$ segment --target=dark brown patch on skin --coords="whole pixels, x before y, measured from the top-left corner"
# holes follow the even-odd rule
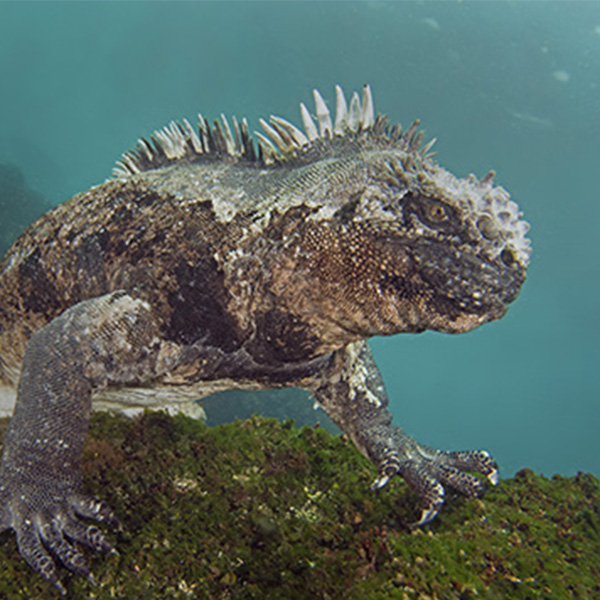
[[[348,202],[341,207],[334,215],[334,219],[343,224],[347,224],[351,223],[356,213],[360,200],[360,194],[355,194],[349,198]]]
[[[22,303],[24,310],[44,314],[53,314],[60,305],[56,288],[53,282],[48,275],[48,271],[41,258],[42,252],[36,248],[22,261],[18,268]]]
[[[256,318],[256,326],[257,336],[248,347],[255,359],[261,363],[274,365],[282,363],[298,363],[315,357],[321,341],[315,336],[307,322],[294,315],[274,307],[267,312],[259,314]]]
[[[164,329],[165,339],[188,345],[198,342],[217,348],[229,353],[239,348],[240,342],[234,323],[227,311],[227,294],[224,286],[223,275],[218,268],[215,260],[206,251],[205,258],[193,263],[182,261],[176,266],[174,272],[177,284],[175,290],[169,294],[168,301],[171,308],[171,317]]]
[[[78,275],[74,285],[76,290],[75,295],[79,297],[86,297],[103,295],[108,292],[108,283],[106,273],[106,267],[104,257],[104,249],[108,245],[107,232],[97,232],[84,237],[80,242],[75,249],[75,263]]]

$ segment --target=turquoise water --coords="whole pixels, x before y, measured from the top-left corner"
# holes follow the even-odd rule
[[[600,311],[599,190],[597,174],[600,158],[600,2],[585,2],[207,3],[0,3],[0,163],[16,164],[26,176],[27,185],[54,204],[109,177],[114,161],[141,136],[175,118],[192,117],[200,110],[211,119],[220,113],[246,115],[256,128],[259,117],[277,113],[298,122],[298,102],[309,102],[314,86],[332,101],[335,82],[350,91],[369,81],[374,91],[376,108],[405,125],[418,116],[429,134],[438,138],[438,161],[459,176],[496,169],[498,182],[510,191],[532,225],[534,251],[528,279],[521,294],[504,319],[461,337],[431,333],[374,340],[372,344],[390,393],[396,422],[423,442],[440,448],[487,447],[500,462],[505,476],[526,465],[547,475],[585,470],[600,475]]]

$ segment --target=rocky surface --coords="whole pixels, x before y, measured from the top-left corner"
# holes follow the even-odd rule
[[[446,509],[434,523],[412,531],[409,525],[418,518],[417,500],[402,479],[395,479],[379,493],[367,489],[377,473],[349,442],[320,428],[295,428],[292,422],[257,417],[213,428],[187,418],[154,413],[132,420],[101,413],[94,415],[82,462],[87,488],[110,503],[122,520],[123,532],[110,534],[120,553],[103,557],[88,552],[97,585],[77,576],[66,581],[70,599],[161,598],[385,599],[431,600],[480,598],[484,599],[600,598],[600,487],[598,479],[586,474],[548,479],[525,469],[490,490],[482,500],[450,496]],[[31,571],[19,555],[13,533],[0,535],[0,598],[58,598],[58,592]]]

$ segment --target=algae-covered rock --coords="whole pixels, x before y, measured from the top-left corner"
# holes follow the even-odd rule
[[[109,534],[120,553],[103,557],[88,553],[98,584],[63,573],[71,598],[344,599],[523,599],[600,598],[600,484],[592,475],[547,479],[525,469],[478,500],[449,495],[445,509],[431,525],[412,531],[409,526],[419,515],[415,497],[399,477],[379,492],[368,491],[376,472],[347,440],[318,428],[294,428],[291,423],[257,417],[212,428],[182,416],[174,417],[152,412],[133,420],[101,413],[94,415],[83,462],[86,486],[111,504],[122,520],[124,532]],[[18,554],[13,533],[0,535],[0,598],[51,599],[59,594],[30,570]]]

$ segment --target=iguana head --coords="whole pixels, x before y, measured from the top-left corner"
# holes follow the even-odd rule
[[[493,185],[493,171],[479,180],[472,175],[460,180],[434,162],[429,152],[434,141],[422,146],[423,136],[415,122],[405,133],[398,125],[390,128],[384,116],[375,117],[370,89],[365,86],[361,101],[355,93],[348,109],[341,88],[337,88],[335,123],[319,93],[315,91],[317,126],[304,106],[300,105],[307,139],[285,146],[282,135],[293,130],[280,119],[272,119],[273,128],[264,127],[280,153],[270,152],[276,164],[286,163],[294,172],[308,212],[300,229],[299,270],[326,307],[322,314],[330,314],[339,326],[358,335],[379,335],[430,329],[452,333],[466,332],[485,322],[502,317],[524,283],[531,245],[525,236],[529,228],[505,189]]]

